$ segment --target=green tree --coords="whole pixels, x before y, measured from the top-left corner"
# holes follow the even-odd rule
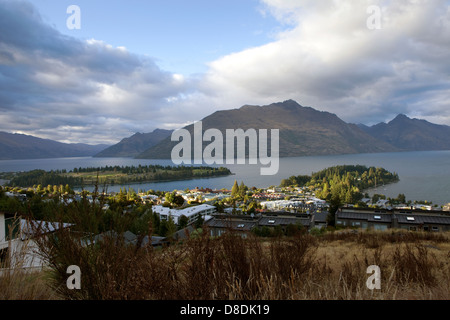
[[[404,203],[402,204],[406,203],[406,199],[405,194],[399,194],[397,197],[397,201],[400,203]]]
[[[238,192],[240,197],[244,197],[245,196],[248,189],[248,188],[244,183],[243,181],[242,181],[239,187]]]
[[[173,204],[178,207],[182,206],[183,205],[185,201],[183,197],[180,195],[175,195],[173,200]]]
[[[176,193],[174,192],[167,192],[165,195],[165,199],[169,204],[173,204],[175,197]]]
[[[181,215],[178,220],[178,230],[185,229],[183,228],[187,227],[188,223],[188,219],[185,215]]]
[[[280,185],[280,187],[289,187],[291,185],[291,181],[288,179],[282,179]]]
[[[171,217],[169,217],[169,220],[167,222],[167,228],[166,237],[172,237],[177,230],[177,226],[176,225]]]
[[[162,220],[159,226],[158,235],[162,237],[165,237],[167,235],[168,227],[167,222],[166,220]]]
[[[161,222],[159,214],[155,213],[153,213],[151,217],[151,222],[154,234],[155,233],[159,233],[159,230]]]
[[[196,229],[202,228],[204,222],[204,218],[200,215],[199,214],[196,220],[194,225]]]
[[[234,197],[238,196],[239,192],[239,186],[237,180],[235,180],[231,190],[231,196]]]
[[[332,196],[332,197],[329,204],[329,212],[326,219],[329,226],[335,226],[336,218],[335,220],[335,215],[338,209],[343,205],[342,200],[342,198],[338,195],[336,194]]]

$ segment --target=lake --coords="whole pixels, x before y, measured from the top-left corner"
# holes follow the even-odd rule
[[[126,185],[138,191],[151,189],[164,191],[181,190],[188,188],[202,187],[216,189],[231,188],[236,179],[239,184],[242,180],[248,187],[266,187],[279,184],[283,178],[287,178],[293,175],[307,175],[335,165],[360,165],[382,167],[392,172],[398,173],[400,181],[394,184],[379,187],[375,190],[368,191],[371,196],[375,193],[383,194],[389,197],[396,197],[400,193],[405,194],[407,200],[426,200],[435,204],[442,205],[450,202],[450,151],[423,151],[419,152],[406,152],[325,156],[318,156],[281,158],[278,173],[272,176],[260,176],[260,165],[226,165],[235,175],[215,178],[167,182],[136,184]],[[108,165],[131,166],[158,164],[163,165],[173,165],[172,160],[152,160],[125,158],[101,158],[84,157],[78,158],[39,159],[25,160],[0,160],[0,172],[25,171],[36,169],[51,170],[61,169],[72,170],[76,167],[99,167]],[[108,191],[118,191],[122,186],[108,186]]]

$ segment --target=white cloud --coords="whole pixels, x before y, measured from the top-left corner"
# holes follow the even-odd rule
[[[209,63],[209,69],[205,74],[187,77],[160,69],[152,58],[134,54],[123,47],[116,47],[97,39],[82,41],[62,35],[44,23],[32,6],[23,2],[0,3],[0,118],[2,130],[11,131],[17,130],[57,140],[94,143],[113,143],[136,132],[149,132],[156,128],[176,128],[203,118],[217,110],[237,108],[245,104],[268,104],[293,98],[300,104],[335,113],[346,121],[373,123],[391,119],[398,113],[421,116],[437,123],[449,123],[450,117],[450,12],[448,0],[375,0],[371,1],[337,0],[261,0],[264,14],[272,14],[280,23],[280,30],[270,43],[229,54]],[[381,30],[368,30],[367,25],[367,7],[374,4],[382,8]]]
[[[221,97],[228,97],[236,106],[249,101],[268,103],[293,98],[302,104],[333,112],[347,121],[380,121],[390,117],[393,112],[411,111],[410,107],[433,109],[435,105],[420,105],[420,101],[430,94],[430,89],[436,95],[447,91],[450,86],[449,78],[450,56],[450,19],[448,2],[443,0],[371,1],[338,0],[330,1],[300,1],[264,0],[268,10],[282,22],[291,27],[280,33],[275,41],[262,46],[231,54],[212,62],[205,80],[211,92],[218,92]],[[376,4],[381,7],[381,30],[371,30],[367,28],[367,6]]]

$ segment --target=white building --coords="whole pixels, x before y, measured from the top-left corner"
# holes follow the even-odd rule
[[[300,206],[302,202],[298,201],[284,200],[274,200],[272,201],[265,201],[260,203],[262,207],[264,207],[268,209],[269,210],[280,210],[292,208]]]
[[[7,247],[8,243],[6,239],[6,226],[5,215],[2,213],[0,213],[0,250],[4,248],[5,247]]]
[[[37,227],[45,234],[51,233],[58,230],[60,227],[60,223],[55,223],[36,221],[28,221],[28,220],[11,217],[6,218],[4,213],[0,213],[0,250],[3,254],[4,258],[8,257],[10,262],[8,268],[21,268],[30,269],[41,268],[45,265],[36,243],[33,239],[34,233]],[[63,228],[69,227],[69,224],[63,224]],[[30,225],[34,223],[34,227]],[[14,228],[14,232],[10,230]]]
[[[216,207],[211,205],[206,204],[202,204],[197,206],[189,207],[182,209],[173,209],[159,205],[153,206],[152,208],[153,212],[158,214],[161,220],[168,220],[170,216],[176,225],[178,223],[178,219],[183,215],[188,218],[188,224],[195,222],[198,216],[203,216],[207,220],[206,218],[216,212]]]

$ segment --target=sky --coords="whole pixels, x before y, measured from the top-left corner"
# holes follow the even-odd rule
[[[450,124],[450,1],[444,0],[183,0],[150,1],[132,0],[0,0],[0,131],[23,133],[68,143],[113,144],[137,132],[150,132],[157,128],[176,129],[199,120],[218,110],[235,109],[247,104],[262,105],[293,99],[302,105],[333,113],[345,121],[370,125],[391,120],[399,113],[441,124]],[[80,15],[68,10],[71,5],[78,6]],[[79,22],[78,28],[71,28],[74,22]]]

